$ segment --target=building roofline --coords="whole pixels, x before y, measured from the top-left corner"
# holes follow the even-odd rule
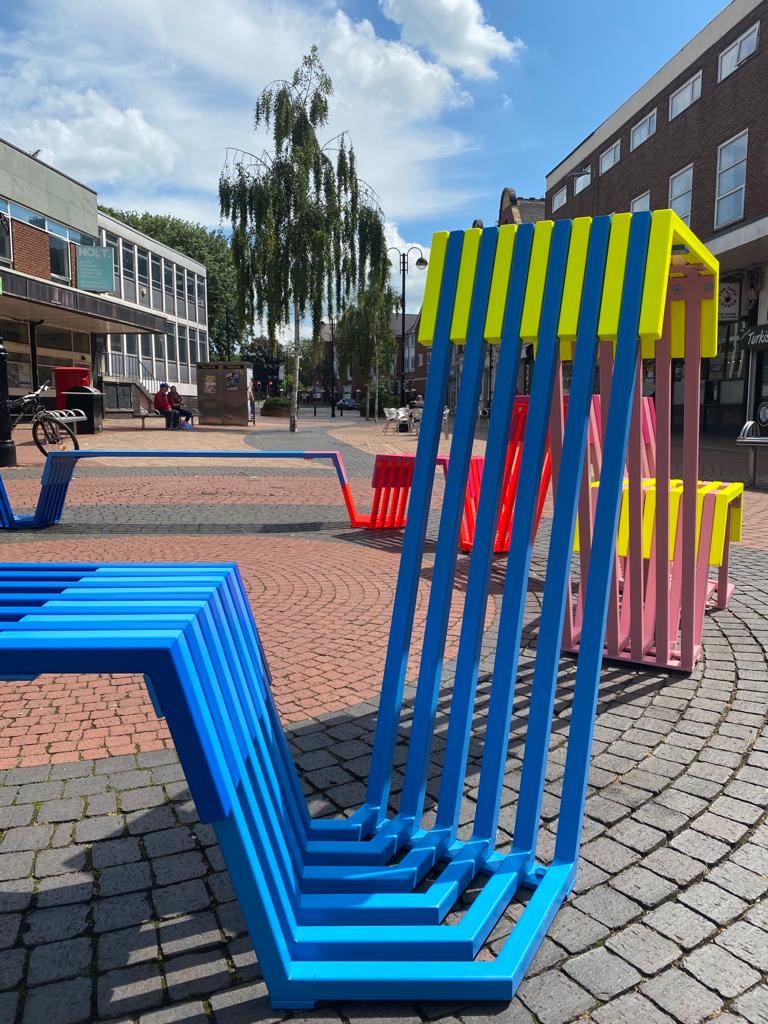
[[[609,139],[654,97],[665,89],[688,67],[696,61],[722,37],[759,6],[763,0],[733,0],[706,25],[668,61],[592,132],[573,148],[546,176],[546,191],[556,185],[571,171],[579,168],[583,160]]]
[[[23,149],[4,137],[0,137],[0,142],[8,146],[29,159],[32,160],[89,192],[95,196],[97,195],[96,190],[50,164],[34,156],[28,151]]]
[[[207,271],[205,265],[194,259],[132,226],[105,212],[99,207],[97,214],[98,226],[110,230],[108,224],[102,224],[102,219],[120,227],[125,232],[131,233],[148,242],[147,248],[153,249],[157,255],[172,254],[173,262],[185,263],[189,269],[193,269],[201,275],[207,278]]]

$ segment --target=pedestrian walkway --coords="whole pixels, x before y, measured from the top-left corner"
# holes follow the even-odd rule
[[[768,595],[768,494],[748,492],[745,541],[732,552],[732,575],[738,585],[729,609],[706,617],[703,661],[689,679],[606,665],[600,695],[581,869],[575,892],[554,923],[533,967],[511,1006],[332,1006],[293,1020],[498,1022],[560,1024],[587,1019],[599,1024],[696,1024],[713,1016],[724,1024],[765,1024],[768,1001]],[[212,833],[198,822],[165,727],[155,718],[140,680],[127,676],[54,678],[0,685],[0,1021],[18,1024],[77,1024],[81,1021],[214,1024],[276,1020]],[[232,560],[239,561],[273,673],[275,696],[315,814],[353,809],[363,796],[401,537],[350,530],[329,470],[294,464],[236,472],[220,464],[106,466],[79,469],[65,523],[48,533],[3,538],[3,558],[17,560]],[[299,435],[302,446],[342,449],[357,502],[368,508],[373,451],[399,451],[412,441],[348,417],[321,420]],[[509,833],[516,803],[533,659],[523,657],[501,826]],[[185,444],[228,449],[243,445],[295,447],[283,420],[250,432],[213,428],[184,435]],[[544,805],[545,820],[552,826],[562,772],[571,671],[564,659]],[[22,446],[22,469],[3,473],[14,505],[29,506],[37,492],[41,460]],[[495,647],[496,612],[506,561],[496,561],[484,645],[484,668]],[[536,571],[525,609],[529,640],[534,643],[540,596]],[[448,655],[454,658],[466,575],[460,574]],[[420,590],[415,629],[422,630],[431,574],[428,563]],[[85,441],[106,448],[123,445],[122,428]],[[522,904],[499,921],[488,948],[507,934]],[[476,791],[470,771],[462,819],[469,822]],[[439,707],[436,744],[444,743],[448,706]],[[544,831],[538,856],[551,858],[553,832]],[[469,763],[477,771],[482,750],[473,743]],[[141,435],[126,429],[124,447],[134,446]],[[162,431],[147,432],[147,445],[155,448]],[[429,781],[430,807],[440,780]]]

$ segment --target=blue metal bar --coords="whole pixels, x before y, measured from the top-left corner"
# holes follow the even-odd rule
[[[561,805],[564,811],[559,821],[555,855],[558,859],[575,861],[578,855],[589,767],[589,763],[605,634],[610,581],[614,563],[616,536],[639,351],[638,329],[651,218],[649,212],[632,216],[613,375],[592,544],[576,675]]]
[[[569,579],[573,539],[586,447],[588,422],[594,381],[597,352],[597,330],[610,228],[610,217],[593,220],[590,232],[585,277],[574,356],[572,380],[563,443],[561,464],[552,523],[529,712],[519,798],[514,831],[514,849],[528,852],[530,867],[536,846],[557,683],[566,600],[570,600]]]
[[[512,266],[496,373],[493,414],[491,418],[464,609],[439,798],[436,827],[450,828],[453,834],[457,828],[472,725],[472,719],[494,548],[495,534],[512,422],[521,347],[519,332],[533,237],[533,225],[522,225],[516,232]]]
[[[515,689],[526,593],[533,542],[533,530],[548,431],[554,374],[558,358],[557,329],[570,233],[570,221],[557,221],[553,229],[540,325],[537,353],[523,447],[521,465],[498,632],[475,822],[475,836],[493,841],[496,833],[508,743],[509,723]]]
[[[400,811],[401,815],[418,820],[422,812],[448,625],[459,545],[459,537],[485,360],[485,344],[483,334],[498,234],[497,227],[483,230],[480,242],[451,448],[449,466],[442,505],[416,693]]]

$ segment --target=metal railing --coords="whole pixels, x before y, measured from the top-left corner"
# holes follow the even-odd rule
[[[152,369],[147,366],[139,356],[116,352],[102,353],[100,370],[103,377],[135,382],[141,385],[148,394],[155,394],[159,388],[160,381],[156,378]]]

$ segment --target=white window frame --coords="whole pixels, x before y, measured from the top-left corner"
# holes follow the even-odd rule
[[[747,60],[759,50],[759,28],[760,24],[759,21],[753,25],[737,39],[724,50],[720,52],[718,63],[718,82],[722,81],[733,73]],[[752,50],[739,60],[738,54],[742,43],[746,41],[753,33],[755,38],[754,47]],[[724,72],[723,67],[724,58],[733,53],[736,50],[737,59],[733,67],[729,70]]]
[[[620,161],[621,151],[621,140],[617,140],[601,154],[599,161],[599,174],[603,175]],[[611,162],[604,166],[604,159],[610,155],[612,157]]]
[[[669,121],[680,115],[701,97],[702,75],[702,71],[700,70],[669,97],[669,112],[668,117]],[[687,103],[676,112],[673,111],[673,105],[674,101],[687,91],[691,94]]]
[[[654,108],[630,129],[630,151],[633,151],[643,144],[656,132],[657,124],[657,108]],[[639,142],[635,143],[635,133],[642,125],[649,125],[647,133]],[[652,129],[650,126],[652,122]]]
[[[584,173],[574,177],[573,191],[574,196],[579,194],[592,184],[592,170],[591,165]]]
[[[553,194],[552,201],[552,211],[553,213],[560,209],[567,201],[567,185],[565,185]]]
[[[718,147],[716,171],[716,185],[714,209],[714,228],[718,229],[737,222],[743,218],[744,212],[746,185],[746,166],[748,157],[749,135],[748,130],[744,130],[723,143]],[[747,152],[744,158],[730,167],[734,167],[743,162],[745,167],[743,184],[722,194],[719,193],[719,178],[722,171],[720,165],[722,150],[742,137],[746,137],[747,143]],[[742,193],[741,212],[738,216],[722,222],[718,222],[718,204],[721,200],[739,191]]]
[[[13,266],[13,240],[12,219],[10,215],[9,206],[7,201],[0,199],[0,213],[4,214],[8,221],[8,233],[10,250],[10,254],[8,258],[3,257],[0,261],[3,265]]]
[[[637,212],[645,212],[646,210],[650,210],[650,190],[646,190],[645,192],[632,199],[630,205],[630,212],[634,213]],[[647,196],[648,202],[647,207],[643,207],[642,210],[636,210],[635,205],[641,200],[645,199]]]
[[[678,213],[687,225],[690,226],[690,222],[692,203],[693,175],[693,163],[689,164],[678,171],[672,174],[669,179],[668,198],[669,206],[673,209],[672,203],[673,199],[672,192],[674,180],[684,174],[690,171],[690,188],[675,198],[677,200],[687,193],[689,196],[689,207],[687,217],[683,217]]]

